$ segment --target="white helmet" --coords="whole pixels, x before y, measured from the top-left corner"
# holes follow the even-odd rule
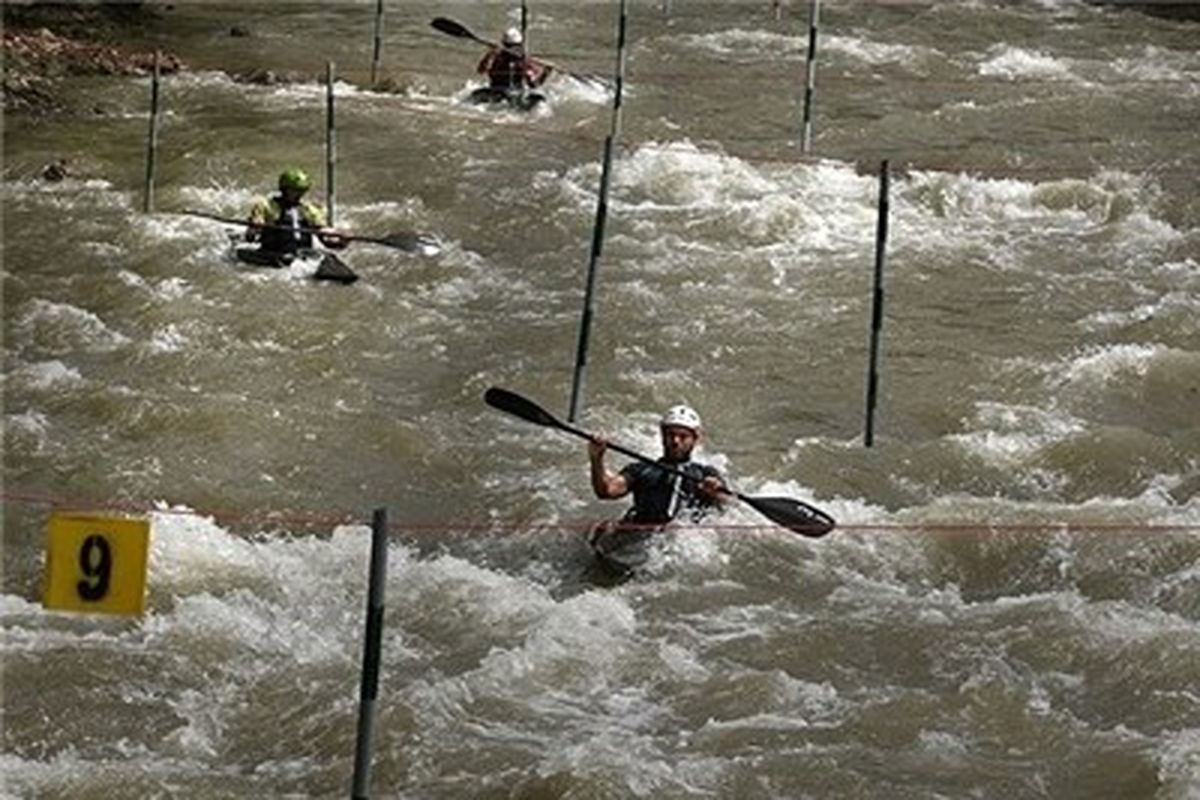
[[[674,405],[665,412],[660,421],[660,427],[674,426],[687,428],[693,431],[699,431],[701,427],[701,421],[697,412],[687,405]]]
[[[511,27],[504,31],[501,41],[504,46],[518,46],[523,44],[523,37],[520,30],[515,27]]]

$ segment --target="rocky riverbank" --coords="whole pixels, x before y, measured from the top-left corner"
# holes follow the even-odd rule
[[[132,51],[116,44],[124,30],[157,18],[159,12],[140,3],[101,3],[88,5],[59,3],[5,3],[3,11],[3,53],[4,57],[3,112],[49,113],[69,110],[57,91],[57,83],[65,77],[81,75],[147,75],[153,68],[155,53]],[[183,61],[169,53],[160,53],[160,70],[165,74],[185,69]]]
[[[27,31],[6,29],[3,34],[5,69],[3,84],[3,111],[21,111],[38,113],[65,110],[55,90],[57,79],[73,75],[146,75],[152,71],[155,57],[153,53],[125,51],[119,48],[71,38],[45,28]],[[172,54],[160,54],[160,69],[164,74],[184,69],[184,64]]]
[[[101,108],[71,108],[58,88],[64,78],[82,75],[145,76],[152,72],[155,54],[151,51],[133,50],[121,44],[131,32],[166,24],[171,5],[150,5],[134,2],[67,3],[25,2],[5,2],[3,9],[3,45],[4,65],[2,110],[6,113],[50,114],[55,113],[105,113]],[[251,84],[268,85],[319,80],[320,76],[258,67],[234,68],[227,71],[232,80]],[[159,51],[161,74],[168,74],[189,69],[188,63],[174,53]],[[253,36],[252,30],[237,24],[228,31],[231,37]],[[393,91],[397,88],[385,82],[375,88],[381,91]]]

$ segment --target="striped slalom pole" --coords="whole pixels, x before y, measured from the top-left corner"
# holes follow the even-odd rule
[[[384,613],[384,592],[387,570],[387,532],[386,509],[380,508],[373,511],[371,549],[369,573],[368,600],[360,691],[360,700],[352,794],[353,800],[364,800],[368,799],[375,711],[381,655],[381,643]]]
[[[806,62],[806,83],[803,112],[802,149],[802,154],[807,154],[811,151],[812,128],[812,108],[815,90],[815,80],[820,4],[820,0],[811,0],[808,50]]]
[[[880,336],[882,327],[884,299],[883,276],[888,228],[889,202],[889,170],[888,161],[884,160],[881,165],[875,256],[874,281],[867,384],[864,447],[872,447],[874,437],[874,412],[876,403],[878,383],[878,372],[877,367]]]

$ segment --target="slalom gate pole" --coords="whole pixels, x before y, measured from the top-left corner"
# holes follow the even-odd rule
[[[864,440],[864,447],[872,447],[874,435],[874,412],[876,403],[878,378],[877,364],[879,352],[879,343],[882,325],[884,300],[883,276],[888,228],[889,202],[889,170],[888,161],[884,160],[881,165],[875,256],[874,281],[866,399],[866,414]]]
[[[627,21],[626,0],[620,0],[618,16],[617,43],[617,55],[615,73],[612,122],[610,132],[614,138],[620,134],[623,91],[623,83],[626,61],[626,53],[625,49]]]
[[[568,415],[568,420],[573,423],[577,420],[581,397],[593,314],[595,286],[598,263],[601,254],[607,213],[607,200],[612,156],[613,136],[609,135],[605,139],[601,181],[585,288],[584,306],[581,317],[574,372]]]
[[[528,29],[528,11],[526,1],[522,0],[520,12],[520,30],[526,53],[530,53],[531,49],[529,44],[527,31]]]
[[[597,269],[602,250],[606,222],[614,140],[620,132],[627,20],[626,0],[620,0],[618,16],[617,48],[612,119],[610,133],[605,139],[600,186],[585,288],[584,305],[581,317],[573,379],[568,412],[568,421],[576,422],[580,409],[594,307],[594,299]]]
[[[160,51],[156,50],[154,54],[151,84],[151,99],[143,200],[143,213],[152,213],[154,205],[154,189],[159,133],[160,64]]]
[[[806,62],[806,85],[804,99],[802,141],[801,153],[806,154],[811,151],[812,130],[812,109],[815,91],[815,81],[820,4],[820,0],[811,0],[810,11],[808,51]]]
[[[384,592],[387,570],[387,532],[386,509],[380,508],[373,511],[368,597],[360,691],[360,700],[352,794],[353,800],[366,800],[369,796],[369,782],[375,711],[381,655],[381,643],[384,613]]]
[[[372,88],[376,85],[382,50],[382,41],[384,18],[384,0],[377,0],[375,14],[372,59],[371,65],[370,80]]]
[[[327,87],[326,98],[326,208],[327,224],[331,226],[335,224],[335,176],[336,154],[335,107],[334,86],[334,61],[327,61],[326,82]]]

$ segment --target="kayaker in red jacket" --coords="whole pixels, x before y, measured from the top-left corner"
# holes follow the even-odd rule
[[[505,92],[516,92],[541,86],[549,77],[553,70],[551,66],[544,64],[525,54],[522,33],[516,28],[510,28],[503,33],[500,47],[493,47],[483,56],[477,68],[478,73],[486,75],[489,81],[489,88]]]

